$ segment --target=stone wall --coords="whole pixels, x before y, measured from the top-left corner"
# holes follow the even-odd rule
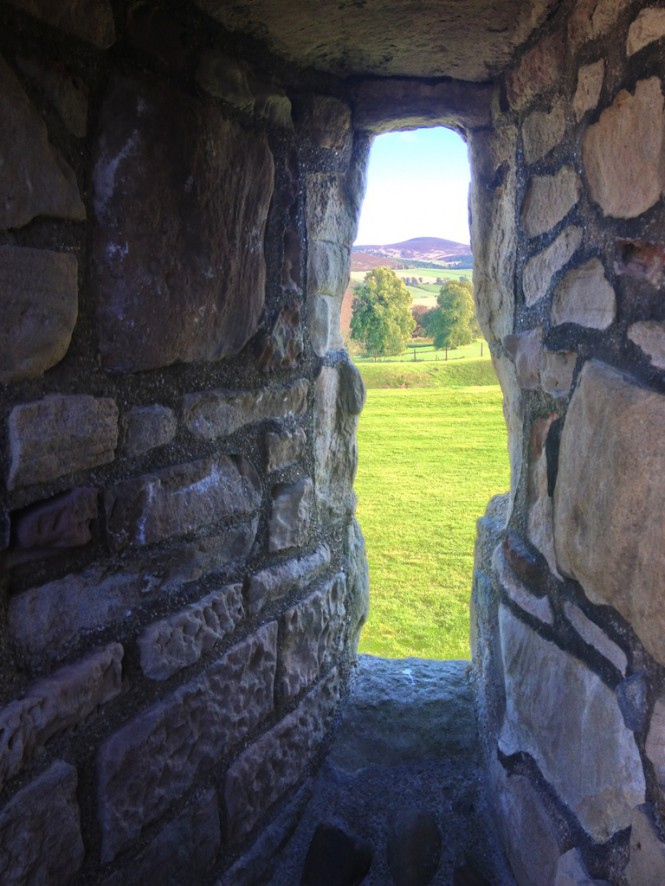
[[[150,5],[15,0],[0,5],[0,389],[2,605],[0,640],[0,879],[4,883],[212,882],[234,865],[285,802],[297,798],[331,728],[366,612],[367,578],[363,542],[354,520],[355,425],[364,400],[362,381],[339,347],[338,318],[363,186],[368,138],[352,132],[350,110],[334,77],[304,77],[200,14]]]
[[[504,390],[512,469],[512,494],[493,502],[479,525],[472,623],[474,659],[479,674],[487,758],[508,856],[519,885],[604,883],[644,886],[665,881],[665,609],[662,592],[665,365],[663,158],[665,47],[665,11],[658,7],[613,0],[570,2],[525,50],[496,89],[492,131],[471,135],[475,174],[472,203],[478,309]]]

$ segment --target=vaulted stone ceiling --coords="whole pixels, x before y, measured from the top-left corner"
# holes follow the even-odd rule
[[[492,77],[509,63],[514,52],[545,19],[561,0],[335,0],[195,0],[198,6],[231,30],[250,34],[265,41],[273,52],[297,64],[342,76],[357,75],[446,77],[479,82]]]

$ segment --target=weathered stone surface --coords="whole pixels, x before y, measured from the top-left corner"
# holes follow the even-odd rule
[[[368,766],[383,766],[387,767],[475,756],[477,743],[477,729],[467,661],[430,661],[412,658],[400,659],[383,659],[361,654],[358,661],[350,696],[344,706],[341,723],[334,738],[329,757],[335,765],[350,773]]]
[[[611,886],[606,880],[599,880],[591,878],[584,864],[581,853],[579,849],[571,849],[560,857],[558,862],[553,886]]]
[[[598,625],[585,615],[581,609],[570,601],[564,601],[564,613],[581,638],[608,659],[624,675],[627,667],[627,658],[624,652]]]
[[[626,46],[627,55],[631,56],[649,44],[665,36],[665,10],[657,7],[650,7],[641,10],[629,28]]]
[[[627,0],[578,0],[571,12],[568,21],[568,39],[571,51],[575,51],[580,45],[603,35],[614,25],[618,17],[627,4]]]
[[[53,547],[58,548],[74,547],[87,544],[92,538],[90,523],[98,517],[97,489],[86,487],[81,487],[24,510],[14,517],[16,543],[22,549],[45,548]]]
[[[39,401],[15,406],[8,419],[11,460],[7,485],[10,489],[50,481],[69,473],[88,469],[112,461],[118,440],[118,410],[114,400],[83,395],[66,395],[52,394]]]
[[[110,47],[115,41],[115,29],[112,8],[109,0],[66,0],[55,5],[47,0],[9,0],[9,2],[50,25],[103,49]]]
[[[332,96],[313,95],[302,110],[302,121],[306,130],[314,142],[320,147],[338,151],[343,150],[349,141],[351,126],[351,110],[347,104]]]
[[[565,129],[565,109],[562,100],[557,100],[549,112],[537,111],[532,112],[523,124],[522,133],[524,156],[527,163],[533,163],[542,158],[558,145],[563,137]]]
[[[347,580],[347,614],[349,622],[349,631],[347,647],[351,655],[355,655],[357,649],[361,631],[367,619],[369,608],[369,572],[364,537],[357,521],[354,517],[349,523],[346,535],[344,552],[347,564],[346,568]]]
[[[110,370],[133,371],[170,365],[176,361],[217,360],[238,353],[257,330],[264,303],[265,271],[263,248],[265,225],[273,188],[273,161],[264,136],[249,132],[222,116],[219,110],[168,87],[129,80],[116,80],[102,106],[94,176],[94,201],[97,224],[94,239],[94,278],[100,346],[104,366]],[[231,237],[233,231],[243,231],[242,238]]]
[[[281,433],[270,432],[266,434],[265,443],[266,443],[267,461],[266,468],[269,473],[283,469],[297,463],[304,457],[307,437],[303,428],[297,428],[293,431],[285,431]]]
[[[553,535],[553,503],[551,495],[546,446],[546,441],[552,425],[558,417],[556,413],[550,413],[550,415],[537,419],[532,423],[529,442],[528,486],[527,491],[527,535],[530,542],[543,554],[552,573],[559,579],[554,550]]]
[[[55,65],[34,57],[19,57],[17,61],[22,71],[35,81],[56,110],[65,125],[74,136],[82,139],[87,133],[88,103],[88,93],[86,84],[63,65]]]
[[[624,873],[628,886],[643,886],[665,882],[665,844],[654,822],[652,810],[648,804],[644,804],[634,809],[631,823],[630,852],[629,861]]]
[[[265,606],[283,599],[292,591],[299,591],[306,587],[308,583],[329,565],[331,557],[329,546],[322,544],[317,547],[313,553],[297,559],[293,559],[261,571],[250,578],[247,591],[247,601],[250,614],[257,615]]]
[[[499,533],[500,538],[495,541],[494,547],[489,553],[494,556],[497,545],[505,557],[505,561],[518,579],[526,584],[538,595],[543,595],[547,589],[546,573],[543,567],[542,560],[538,555],[516,530],[505,527],[507,531]],[[490,559],[488,556],[484,561],[486,565]]]
[[[0,384],[38,377],[61,360],[68,350],[78,313],[78,263],[75,255],[27,248],[0,246]]]
[[[496,547],[492,560],[492,565],[501,586],[511,601],[523,610],[542,622],[548,624],[553,624],[553,615],[551,605],[547,597],[538,597],[533,593],[517,578],[508,565],[500,545]]]
[[[128,545],[139,546],[155,543],[174,536],[184,534],[212,524],[224,517],[233,518],[248,517],[259,507],[261,500],[261,487],[257,473],[249,461],[241,456],[218,456],[168,468],[137,478],[123,481],[108,490],[105,497],[108,535],[114,548],[119,549]]]
[[[518,384],[522,390],[537,390],[540,386],[540,368],[542,360],[542,328],[541,326],[520,333],[507,336],[503,339],[503,345],[512,357],[515,364]]]
[[[81,200],[74,172],[50,144],[44,121],[34,108],[8,65],[0,57],[0,117],[4,122],[0,136],[0,154],[3,158],[0,174],[0,229],[22,227],[38,216],[48,216],[78,221],[85,220],[85,208]]]
[[[72,574],[11,597],[8,608],[9,632],[23,655],[33,662],[45,657],[57,661],[81,635],[92,636],[99,627],[123,621],[132,616],[135,610],[151,604],[158,598],[171,593],[206,574],[223,572],[226,565],[247,556],[255,538],[257,525],[255,521],[250,524],[233,527],[220,534],[179,546],[172,552],[142,559],[141,563],[125,565],[103,564],[93,566],[79,574]]]
[[[166,445],[174,439],[177,428],[177,420],[174,412],[167,407],[157,404],[146,406],[140,406],[134,407],[128,411],[123,420],[124,432],[123,454],[132,457],[140,456],[154,448]]]
[[[143,827],[155,820],[204,773],[217,764],[217,760],[272,710],[276,654],[277,623],[271,622],[231,649],[198,677],[134,718],[106,741],[99,752],[99,814],[103,837],[102,861],[110,861],[139,835]]]
[[[129,866],[105,879],[102,886],[136,886],[151,882],[172,883],[203,882],[207,877],[219,850],[221,839],[217,792],[213,789],[207,789],[188,804],[184,812],[164,827],[140,854],[134,858]]]
[[[605,70],[605,61],[601,59],[594,63],[582,66],[579,70],[578,75],[577,86],[572,105],[575,117],[578,123],[586,112],[597,107],[602,87]]]
[[[230,840],[235,841],[251,831],[261,817],[279,797],[298,782],[329,728],[339,697],[339,679],[335,670],[305,697],[296,709],[246,749],[231,765],[226,775],[225,794]]]
[[[277,692],[283,700],[294,698],[315,681],[335,660],[341,650],[345,611],[344,603],[345,579],[343,574],[339,574],[325,585],[284,612],[280,619],[280,640],[281,648],[280,669],[277,681]]]
[[[665,322],[653,321],[639,321],[631,325],[628,330],[628,336],[649,358],[652,364],[658,368],[665,369]]]
[[[637,83],[633,95],[624,89],[616,96],[612,105],[604,110],[597,123],[588,127],[584,136],[582,157],[592,199],[599,204],[605,215],[618,218],[632,218],[640,215],[657,202],[665,186],[664,149],[665,108],[660,78],[652,77]]]
[[[264,372],[273,372],[280,369],[295,369],[301,360],[303,351],[303,328],[301,320],[302,302],[297,300],[281,310],[272,331],[265,341],[263,349],[259,358],[259,365]]]
[[[273,552],[304,545],[309,537],[314,505],[314,484],[310,478],[305,478],[289,485],[279,485],[272,490],[272,507],[269,528],[269,550]]]
[[[618,703],[626,726],[634,732],[642,732],[647,719],[649,700],[648,677],[644,671],[639,671],[626,677],[617,684],[615,691]]]
[[[552,308],[552,320],[554,324],[572,323],[594,329],[604,329],[613,323],[616,317],[616,296],[614,290],[606,278],[604,268],[599,259],[593,258],[584,264],[567,272],[555,290]]]
[[[244,111],[252,111],[254,104],[254,97],[249,84],[248,73],[243,64],[232,58],[226,53],[213,49],[209,49],[202,52],[196,72],[196,78],[199,85],[214,97],[222,99],[232,106]]]
[[[548,91],[558,83],[563,72],[564,52],[564,45],[561,32],[557,32],[539,41],[535,46],[522,56],[517,67],[508,75],[508,99],[511,105],[518,110],[525,108],[534,98]]]
[[[313,241],[309,243],[308,254],[307,292],[308,298],[314,295],[324,295],[332,297],[333,303],[337,300],[341,300],[348,284],[350,268],[350,248],[325,241]]]
[[[654,768],[656,778],[662,790],[665,790],[665,697],[661,695],[655,701],[646,742],[646,753]]]
[[[373,850],[370,845],[361,841],[338,825],[328,822],[321,822],[317,827],[310,843],[304,865],[301,886],[319,886],[324,882],[330,883],[331,877],[335,877],[338,884],[352,883],[361,883],[370,870],[373,854]]]
[[[541,368],[541,384],[544,391],[555,397],[563,397],[569,395],[577,360],[576,352],[554,351],[545,350],[543,354],[543,364]]]
[[[546,883],[553,883],[559,854],[556,826],[548,814],[541,799],[529,780],[521,775],[508,775],[496,764],[498,774],[497,783],[500,811],[499,823],[507,855],[516,880],[522,886],[542,886]]]
[[[427,886],[432,883],[440,864],[443,841],[434,812],[426,809],[405,808],[397,817],[387,837],[387,859],[393,882],[397,886]]]
[[[526,235],[530,237],[535,237],[550,230],[563,219],[576,204],[581,192],[581,183],[578,175],[571,166],[564,166],[559,172],[553,175],[533,176],[528,187],[521,210],[522,221]]]
[[[591,670],[551,642],[542,638],[512,614],[504,605],[498,611],[506,696],[506,711],[499,744],[504,754],[526,752],[532,756],[545,777],[595,841],[603,841],[629,824],[633,807],[644,801],[645,783],[639,753],[632,733],[626,728],[613,693]]]
[[[236,629],[244,617],[244,610],[241,584],[234,584],[213,592],[176,613],[149,625],[138,639],[142,671],[147,677],[157,680],[165,680],[181,669],[196,662],[226,636]]]
[[[586,362],[569,408],[561,440],[559,468],[554,497],[555,543],[557,562],[562,573],[579,581],[592,602],[612,605],[629,621],[646,647],[661,663],[665,663],[665,629],[663,620],[661,580],[665,566],[665,550],[661,514],[665,505],[660,478],[665,470],[662,442],[665,431],[665,398],[660,394],[640,388],[628,377],[598,361]]]
[[[562,231],[550,245],[529,260],[525,265],[522,277],[522,282],[526,306],[531,306],[541,299],[547,292],[551,283],[553,276],[565,266],[579,247],[582,241],[582,229],[577,226],[569,226]]]
[[[79,809],[76,797],[77,773],[74,767],[62,761],[57,761],[44,773],[17,793],[0,811],[0,877],[6,886],[20,886],[30,883],[67,884],[76,874],[84,861],[84,847],[80,827]]]
[[[312,174],[307,177],[307,234],[313,240],[322,241],[350,247],[356,237],[361,195],[353,194],[349,189],[349,183],[346,175],[324,174]]]
[[[302,415],[306,409],[309,384],[306,379],[300,379],[288,386],[268,387],[253,391],[210,390],[186,395],[183,401],[183,409],[185,425],[190,432],[201,439],[211,440],[231,434],[248,424]]]
[[[312,346],[317,356],[324,357],[329,351],[339,349],[344,346],[340,328],[342,297],[316,294],[310,296],[307,301],[308,329]]]
[[[364,404],[365,394],[364,385],[359,372],[347,359],[334,366],[324,366],[317,377],[315,389],[314,424],[314,447],[316,496],[320,514],[329,519],[344,517],[352,513],[355,506],[355,496],[352,486],[357,466],[357,445],[355,436],[359,414]]]
[[[621,276],[625,275],[640,280],[645,280],[654,287],[660,287],[665,277],[665,249],[662,244],[648,240],[618,238],[616,242],[614,268],[615,272]]]
[[[120,644],[114,643],[83,660],[63,668],[30,686],[21,698],[0,709],[0,786],[18,773],[29,758],[53,736],[80,723],[98,707],[119,694],[121,685],[121,667],[123,648]]]

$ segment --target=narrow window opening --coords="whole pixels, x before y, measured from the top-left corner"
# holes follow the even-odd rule
[[[489,349],[478,328],[471,342],[459,344],[457,338],[438,335],[436,348],[431,335],[441,332],[431,313],[440,307],[436,298],[450,280],[466,290],[471,286],[473,262],[470,245],[467,203],[470,174],[466,146],[458,134],[441,127],[377,136],[370,154],[368,185],[352,262],[351,283],[344,300],[342,331],[369,392],[358,430],[359,464],[356,482],[359,521],[365,535],[370,569],[370,614],[361,637],[359,651],[387,658],[469,659],[469,614],[476,521],[493,495],[505,492],[509,485],[509,467],[500,389],[490,361]],[[413,335],[402,328],[403,348],[394,341],[400,330],[383,336],[388,343],[381,350],[381,329],[363,337],[371,321],[360,316],[363,299],[375,296],[382,267],[388,267],[406,285],[417,324]]]

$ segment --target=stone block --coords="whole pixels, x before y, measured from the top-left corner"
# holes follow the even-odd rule
[[[8,606],[8,618],[10,634],[22,657],[34,663],[46,658],[52,661],[62,658],[75,643],[85,636],[92,637],[100,627],[124,622],[138,610],[174,592],[203,575],[223,573],[226,565],[246,557],[254,541],[257,523],[233,527],[220,534],[175,547],[174,551],[143,558],[140,563],[95,565],[78,574],[72,574],[11,597]]]
[[[341,151],[349,144],[351,136],[351,111],[348,105],[333,96],[314,95],[306,103],[301,112],[301,120],[303,127],[318,146],[330,150]]]
[[[200,439],[211,440],[230,435],[241,428],[258,422],[285,419],[290,416],[301,416],[306,411],[309,386],[307,379],[299,379],[290,385],[264,388],[251,391],[209,390],[186,395],[183,400],[183,412],[185,425],[190,432]]]
[[[611,886],[606,880],[599,880],[591,878],[584,863],[580,850],[575,848],[561,855],[558,862],[553,886]]]
[[[155,821],[203,775],[218,767],[220,758],[272,711],[276,656],[277,623],[271,622],[231,649],[200,675],[131,720],[104,743],[98,756],[99,778],[98,787],[99,815],[102,832],[102,862],[110,861],[138,837],[144,827]]]
[[[565,128],[565,108],[562,100],[557,100],[549,112],[535,111],[530,114],[525,121],[522,128],[523,147],[525,160],[529,164],[533,163],[547,155],[552,149],[558,145],[564,136]]]
[[[655,367],[665,370],[665,323],[653,320],[648,321],[639,321],[631,325],[628,329],[628,338],[641,349]]]
[[[639,671],[631,674],[618,683],[615,689],[617,700],[627,727],[635,732],[642,732],[644,728],[647,718],[648,700],[649,692],[647,675],[645,671]]]
[[[504,337],[503,345],[514,360],[518,384],[522,390],[537,390],[540,386],[540,371],[543,350],[542,339],[542,327],[537,327],[526,331]]]
[[[527,491],[528,506],[527,517],[527,535],[529,540],[544,556],[552,574],[559,578],[554,550],[553,535],[553,504],[551,494],[551,471],[548,465],[546,445],[552,426],[558,417],[556,413],[550,413],[548,416],[536,419],[532,423],[529,442],[528,484]]]
[[[622,11],[626,8],[628,0],[578,0],[571,12],[568,21],[568,41],[573,52],[584,43],[602,36],[615,24]]]
[[[553,277],[567,264],[581,244],[583,231],[580,227],[571,225],[565,228],[550,245],[528,260],[523,271],[522,282],[526,306],[532,306],[545,296],[550,286]]]
[[[592,199],[599,205],[606,216],[618,218],[633,218],[642,214],[658,201],[665,185],[664,151],[665,107],[660,78],[652,77],[636,83],[634,94],[622,89],[616,96],[611,106],[604,110],[596,123],[588,127],[583,138],[582,157]]]
[[[660,479],[665,470],[662,442],[665,434],[665,396],[642,388],[629,377],[598,361],[590,361],[585,364],[569,407],[561,440],[558,475],[554,495],[554,533],[557,562],[561,573],[579,581],[592,603],[613,605],[630,623],[650,653],[661,663],[665,663],[665,626],[662,603],[662,576],[665,565],[660,514],[665,506],[664,492]]]
[[[13,516],[16,545],[22,549],[75,547],[87,544],[92,538],[90,523],[98,518],[97,489],[86,487],[81,487],[26,509]]]
[[[349,622],[349,631],[347,647],[351,655],[355,655],[358,645],[361,631],[367,619],[369,611],[369,569],[364,538],[357,520],[353,518],[348,524],[345,541],[344,552],[346,560],[347,592],[347,614]]]
[[[577,360],[577,354],[573,352],[545,350],[543,354],[543,364],[541,368],[541,384],[544,391],[555,397],[564,397],[569,395]]]
[[[106,491],[105,502],[109,540],[116,550],[128,546],[143,546],[201,529],[222,519],[247,517],[257,510],[261,501],[261,487],[259,477],[250,462],[242,456],[219,455],[214,457],[167,468],[160,471],[120,482]]]
[[[17,61],[22,71],[35,82],[57,112],[64,124],[75,137],[84,138],[87,133],[88,107],[88,89],[84,82],[63,64],[54,64],[35,57],[19,57]]]
[[[492,560],[492,567],[503,591],[509,599],[521,609],[541,622],[547,624],[553,624],[554,619],[550,602],[546,596],[538,597],[521,582],[510,568],[500,546],[496,547]]]
[[[280,667],[277,680],[277,695],[284,701],[294,698],[313,683],[335,660],[339,654],[342,646],[345,610],[344,599],[346,585],[344,575],[340,573],[323,586],[284,612],[280,619]]]
[[[594,329],[605,329],[613,323],[616,317],[616,296],[613,288],[606,278],[604,268],[599,259],[593,258],[584,264],[567,272],[555,290],[552,308],[552,322],[556,325],[571,323]]]
[[[318,173],[307,176],[307,214],[306,218],[308,239],[330,243],[350,248],[356,238],[360,199],[359,195],[352,199],[346,175],[329,173]]]
[[[340,687],[337,672],[334,671],[302,700],[297,708],[269,731],[247,747],[231,765],[226,775],[225,796],[230,841],[236,842],[251,831],[259,820],[279,798],[298,782],[312,759],[330,726],[339,698]]]
[[[280,485],[273,488],[272,493],[272,507],[269,525],[269,551],[274,552],[304,545],[309,538],[314,506],[314,485],[311,478],[303,478],[295,483],[288,485]]]
[[[285,431],[281,433],[268,432],[265,437],[266,455],[266,468],[269,473],[287,468],[299,462],[304,458],[307,441],[307,437],[303,428],[297,428],[293,431]]]
[[[651,43],[661,39],[665,36],[665,10],[657,7],[649,7],[641,10],[629,28],[626,45],[626,52],[629,57]]]
[[[246,112],[251,112],[254,105],[254,97],[249,84],[248,73],[244,65],[232,58],[225,52],[213,49],[209,49],[202,52],[196,72],[196,79],[199,85],[210,94],[216,98],[220,98],[232,106]]]
[[[148,625],[138,640],[142,670],[147,677],[156,680],[165,680],[181,669],[195,663],[237,628],[244,617],[244,609],[241,584],[234,584],[213,592],[174,614]]]
[[[124,648],[119,644],[113,643],[83,660],[63,668],[28,687],[21,699],[12,702],[0,710],[0,785],[4,785],[19,772],[29,758],[53,736],[81,723],[97,708],[118,695],[121,687],[121,665]]]
[[[348,284],[350,268],[350,248],[327,242],[313,241],[308,244],[307,296],[320,295],[330,296],[335,300],[341,300]]]
[[[133,407],[125,415],[123,420],[124,438],[122,450],[125,455],[132,457],[136,457],[144,454],[152,449],[168,444],[174,439],[177,429],[177,420],[174,412],[167,407],[157,404]]]
[[[615,243],[615,253],[614,270],[619,275],[646,281],[653,287],[661,287],[665,278],[665,249],[662,244],[646,240],[618,238]]]
[[[101,107],[93,180],[95,216],[93,276],[100,350],[104,367],[113,371],[134,371],[168,366],[175,362],[214,361],[237,354],[257,331],[265,299],[264,233],[273,187],[273,161],[265,135],[249,131],[222,116],[220,109],[167,86],[129,79],[115,79]],[[231,235],[242,230],[242,238]]]
[[[564,613],[573,627],[583,640],[594,648],[614,665],[622,674],[626,673],[628,661],[626,655],[620,647],[608,637],[601,627],[585,615],[581,609],[570,601],[564,601]]]
[[[309,334],[312,347],[317,356],[323,357],[332,350],[340,349],[344,345],[340,330],[340,325],[342,302],[342,298],[326,295],[311,295],[307,301],[307,312]]]
[[[665,882],[665,843],[661,834],[656,826],[652,809],[647,803],[634,808],[631,824],[630,847],[629,863],[625,869],[624,874],[628,886],[641,886]]]
[[[508,100],[514,109],[523,110],[534,99],[550,90],[559,83],[562,75],[565,52],[563,36],[559,31],[542,39],[522,56],[517,66],[508,76]]]
[[[56,761],[49,769],[15,794],[0,812],[0,878],[5,886],[23,886],[27,884],[52,884],[62,886],[72,881],[82,865],[85,852],[81,834],[79,809],[76,796],[77,784],[77,773],[74,767],[63,761]]]
[[[256,615],[266,606],[283,600],[289,593],[303,590],[318,574],[327,568],[330,563],[331,555],[329,547],[325,543],[319,545],[311,554],[295,559],[291,559],[256,573],[249,580],[247,590],[247,601],[250,614]]]
[[[67,0],[54,4],[47,0],[7,0],[13,5],[20,8],[49,25],[92,44],[101,49],[108,49],[115,41],[115,28],[112,7],[109,0]]]
[[[602,842],[630,824],[633,807],[644,801],[645,783],[639,752],[632,732],[626,728],[614,694],[590,669],[550,641],[541,637],[502,605],[498,613],[506,697],[506,711],[499,741],[500,750],[507,755],[523,752],[532,756],[544,777],[594,840]]]
[[[572,166],[564,166],[554,175],[533,176],[530,180],[521,210],[522,223],[527,237],[536,237],[552,229],[567,216],[570,210],[577,204],[581,191],[581,181]]]
[[[50,481],[71,473],[88,469],[112,461],[118,440],[118,409],[114,400],[83,395],[67,395],[51,394],[41,400],[15,406],[8,418],[9,442],[11,460],[7,486],[12,489]]]
[[[0,229],[20,228],[39,216],[55,217],[75,221],[85,220],[85,208],[81,200],[74,172],[49,142],[46,126],[41,116],[31,104],[19,82],[7,64],[0,57],[0,117],[4,122],[0,135],[0,156],[4,157],[0,171]]]
[[[572,105],[575,119],[579,122],[586,112],[597,107],[601,92],[605,73],[605,61],[601,59],[591,64],[582,66],[578,72],[577,85]]]
[[[0,252],[0,385],[40,376],[59,362],[67,352],[78,314],[78,263],[75,255],[14,246],[1,246]]]
[[[296,369],[302,357],[303,351],[303,328],[301,320],[301,313],[302,305],[300,301],[295,301],[281,310],[270,334],[266,339],[263,349],[259,358],[259,365],[264,372],[274,372],[281,369]]]
[[[656,778],[661,790],[665,792],[665,696],[661,695],[655,699],[645,747],[647,756],[654,768]]]

